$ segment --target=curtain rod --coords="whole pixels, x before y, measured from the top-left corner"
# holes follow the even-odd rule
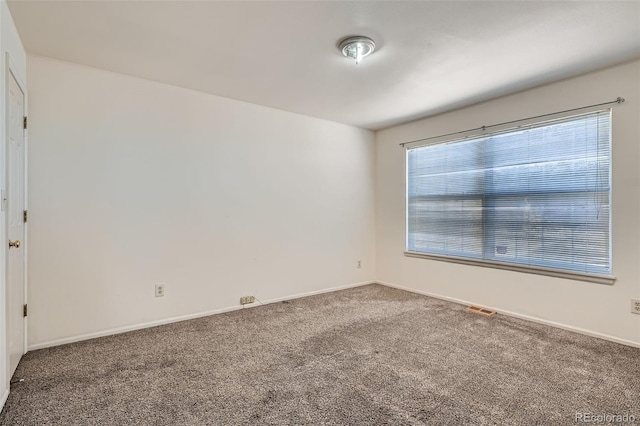
[[[607,102],[580,107],[551,113],[514,120],[496,124],[469,129],[462,131],[456,132],[425,138],[418,139],[398,144],[403,147],[408,144],[430,140],[448,136],[452,136],[480,130],[484,131],[489,128],[510,124],[533,119],[542,118],[563,113],[576,111],[589,108],[617,103],[618,104],[625,102],[625,99],[621,97],[617,97],[616,100]]]

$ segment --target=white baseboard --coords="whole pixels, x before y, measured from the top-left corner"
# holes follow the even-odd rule
[[[539,318],[499,309],[490,306],[480,305],[484,308],[496,311],[500,314],[525,320],[546,325],[606,340],[633,347],[640,348],[640,343],[580,328]],[[448,301],[464,305],[477,305],[477,303],[437,294],[397,285],[382,281],[376,281],[376,283],[386,286],[439,299]]]
[[[9,389],[5,389],[1,397],[0,398],[0,411],[2,410],[6,402],[9,395]]]
[[[28,351],[32,351],[86,340],[124,333],[171,323],[193,319],[226,312],[242,309],[242,306],[233,306],[214,310],[181,316],[152,321],[120,327],[79,335],[62,338],[40,343],[29,345]]]
[[[310,296],[342,290],[352,288],[373,284],[377,284],[377,281],[367,281],[363,282],[356,283],[335,287],[303,293],[298,294],[294,295],[271,299],[264,301],[260,301],[264,304],[268,304],[280,302],[286,300],[291,300]],[[258,304],[252,304],[253,306]]]
[[[32,351],[96,338],[119,334],[142,329],[188,320],[194,319],[227,312],[243,309],[242,305],[228,307],[175,317],[158,320],[115,328],[74,336],[49,341],[30,345],[29,344],[28,351]],[[263,305],[325,293],[376,283],[375,281],[366,281],[303,293],[265,300],[260,301]],[[247,308],[260,306],[259,302],[244,306]]]

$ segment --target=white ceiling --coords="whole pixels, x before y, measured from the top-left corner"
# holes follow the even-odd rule
[[[226,97],[371,129],[379,129],[640,57],[640,1],[582,1],[483,1],[365,2],[343,1],[254,2],[234,1],[9,1],[9,6],[28,53],[37,54],[202,91]],[[336,43],[347,35],[366,35],[374,39],[379,49],[357,66],[339,54]]]

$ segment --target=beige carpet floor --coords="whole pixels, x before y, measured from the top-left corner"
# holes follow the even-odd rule
[[[372,285],[197,319],[28,353],[17,368],[12,391],[0,418],[0,425],[465,425],[572,425],[579,413],[635,416],[640,423],[640,349],[634,348],[500,315],[490,318],[466,312],[463,306],[377,285]]]

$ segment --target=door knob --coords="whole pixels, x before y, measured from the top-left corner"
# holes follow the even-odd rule
[[[18,248],[19,248],[21,243],[20,242],[19,240],[13,241],[9,240],[9,248],[13,247]]]

